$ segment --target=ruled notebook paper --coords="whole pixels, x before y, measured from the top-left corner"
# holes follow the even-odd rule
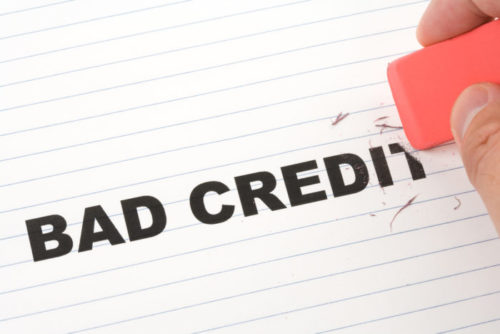
[[[81,0],[48,2],[23,0],[0,3],[0,333],[137,333],[141,332],[296,333],[492,333],[500,330],[500,245],[484,206],[468,181],[455,145],[450,143],[426,152],[410,152],[422,163],[427,177],[413,181],[404,154],[389,154],[389,144],[398,143],[410,150],[402,129],[380,129],[376,124],[400,125],[385,75],[387,62],[416,49],[415,27],[428,2],[403,0],[311,1],[272,0],[112,1]],[[63,215],[68,224],[66,231],[74,240],[71,254],[34,263],[24,221],[53,214]],[[129,243],[119,201],[145,195],[153,196],[163,203],[168,221],[163,234]],[[369,183],[364,191],[334,198],[322,158],[344,153],[359,155],[369,168]],[[278,180],[274,193],[288,208],[272,212],[260,201],[258,215],[244,217],[233,177],[263,171],[271,172]],[[98,242],[91,251],[77,253],[84,208],[101,205],[127,243],[111,246],[108,241]],[[329,199],[291,208],[280,167],[313,160],[319,167],[300,176],[318,175],[321,183],[303,187],[304,192],[326,191]],[[221,181],[232,190],[220,196],[207,196],[206,205],[215,213],[223,203],[236,205],[232,219],[212,226],[198,222],[190,210],[189,195],[194,186],[209,181]],[[381,146],[384,150],[395,185],[380,188],[368,149]],[[415,195],[415,201],[398,215],[390,228],[394,215]],[[347,166],[343,173],[347,181],[354,174]],[[349,116],[332,126],[340,112]],[[140,213],[145,222],[151,217],[145,211]]]

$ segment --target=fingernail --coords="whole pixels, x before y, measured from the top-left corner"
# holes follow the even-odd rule
[[[460,143],[473,119],[481,110],[485,108],[488,103],[488,89],[484,86],[479,84],[470,87],[464,90],[457,100],[453,108],[452,117],[452,129],[455,139]]]

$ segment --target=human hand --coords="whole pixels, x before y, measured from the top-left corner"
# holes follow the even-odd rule
[[[469,179],[480,195],[486,206],[499,234],[500,234],[500,87],[499,83],[484,83],[473,85],[465,89],[458,98],[452,110],[451,121],[452,132],[461,154]],[[432,0],[422,18],[417,30],[417,37],[420,43],[425,46],[462,34],[494,19],[500,17],[500,0]]]

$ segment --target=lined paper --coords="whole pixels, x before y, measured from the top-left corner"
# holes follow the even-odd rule
[[[387,0],[331,1],[327,0],[231,1],[226,0],[26,1],[0,3],[0,330],[6,333],[135,333],[139,332],[220,333],[290,332],[295,333],[490,333],[500,330],[500,243],[483,204],[467,178],[454,142],[423,152],[412,151],[402,131],[385,73],[389,61],[420,48],[414,37],[417,23],[429,1]],[[65,217],[74,245],[70,254],[34,263],[25,220],[55,214]],[[167,215],[167,226],[160,235],[130,243],[119,201],[145,195],[161,200]],[[367,165],[370,180],[365,190],[346,196],[333,196],[323,158],[345,153],[357,154]],[[270,172],[278,179],[274,193],[288,208],[274,211],[258,201],[259,214],[243,216],[234,177],[262,171]],[[112,247],[108,241],[96,243],[91,251],[77,252],[85,208],[101,204],[126,242]],[[326,191],[327,200],[291,207],[280,167],[315,160],[318,167],[299,176],[318,175],[320,182],[303,188],[304,192]],[[190,210],[190,190],[207,181],[221,181],[231,190],[222,195],[208,194],[204,202],[214,213],[223,204],[236,205],[232,219],[214,226],[199,222]],[[369,149],[382,146],[395,185],[380,187]],[[413,181],[404,153],[390,154],[389,144],[402,144],[423,166],[427,177]],[[394,215],[415,195],[415,201],[398,215],[390,228]],[[381,131],[376,120],[380,118],[392,128]],[[346,181],[354,176],[348,166],[342,169]],[[139,213],[142,221],[152,220],[146,209]],[[340,112],[349,116],[332,126]]]

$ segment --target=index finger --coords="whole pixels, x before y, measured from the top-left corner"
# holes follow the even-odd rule
[[[432,44],[454,37],[471,30],[495,18],[500,16],[500,1],[496,0],[432,0],[425,12],[421,20],[417,30],[417,38],[422,45],[425,46]]]

